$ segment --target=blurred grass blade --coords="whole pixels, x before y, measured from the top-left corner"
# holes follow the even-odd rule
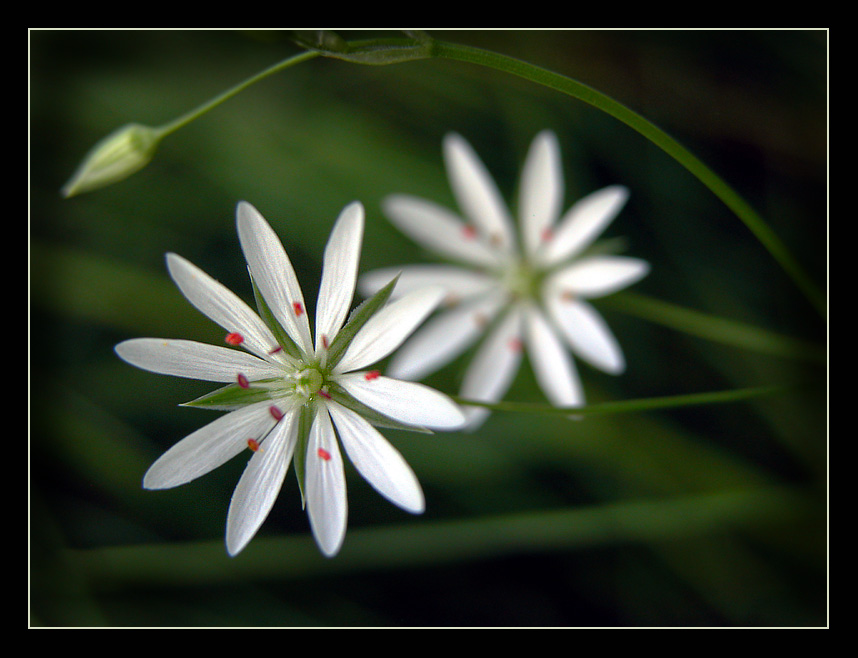
[[[579,407],[555,407],[547,404],[514,402],[485,403],[464,398],[452,396],[455,401],[460,404],[487,408],[496,411],[517,412],[561,416],[601,415],[636,412],[735,402],[777,394],[796,387],[783,385],[771,385],[702,393],[646,398],[593,404]]]
[[[791,359],[821,364],[825,363],[827,358],[825,347],[799,340],[735,321],[710,315],[635,293],[623,292],[603,299],[600,303],[618,310],[676,330],[717,342],[732,346]]]
[[[239,559],[228,559],[221,541],[134,546],[68,551],[63,555],[99,589],[120,589],[137,586],[191,587],[254,578],[306,578],[320,574],[351,573],[377,569],[400,569],[477,560],[526,551],[550,551],[639,542],[661,542],[747,528],[757,529],[798,523],[812,515],[812,502],[799,491],[773,487],[756,490],[720,491],[661,499],[640,499],[572,509],[540,511],[467,520],[424,522],[384,527],[351,529],[345,547],[335,560],[322,560],[308,535],[276,538],[258,537]]]

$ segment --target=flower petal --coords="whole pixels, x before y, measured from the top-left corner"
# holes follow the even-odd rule
[[[283,328],[303,352],[308,356],[314,353],[303,295],[292,265],[279,239],[264,218],[251,204],[241,201],[237,207],[237,226],[240,241],[254,281],[266,302]]]
[[[482,237],[495,248],[507,253],[511,251],[515,245],[513,223],[505,203],[493,179],[476,153],[468,142],[455,132],[445,136],[443,144],[446,167],[451,188],[463,213],[479,231]]]
[[[545,244],[541,256],[542,262],[546,265],[555,265],[576,256],[593,242],[607,227],[627,202],[629,192],[627,188],[614,185],[594,192],[576,202],[566,213],[555,230],[551,239]]]
[[[269,411],[270,401],[247,406],[224,415],[187,436],[167,451],[152,465],[144,476],[143,485],[145,489],[167,489],[187,483],[215,469],[247,448],[247,439],[262,436],[272,425],[273,421]]]
[[[214,382],[236,382],[238,374],[242,374],[250,381],[282,375],[282,370],[266,361],[238,350],[186,340],[151,338],[140,338],[125,341],[114,347],[117,354],[125,361],[139,368],[156,373]]]
[[[511,384],[518,370],[522,356],[521,327],[521,311],[519,307],[514,307],[504,317],[483,343],[467,369],[460,392],[463,398],[482,402],[493,403],[501,399]],[[490,410],[480,407],[465,407],[468,430],[473,430],[480,426],[490,414]]]
[[[243,338],[242,347],[263,358],[268,358],[268,354],[277,343],[272,333],[262,320],[247,304],[231,291],[191,263],[177,254],[169,253],[167,257],[167,264],[170,275],[182,293],[195,307],[228,332],[240,334]]]
[[[649,271],[649,264],[642,259],[620,256],[606,256],[602,255],[580,260],[561,270],[551,277],[547,284],[551,289],[562,291],[568,294],[589,298],[606,296],[631,285],[644,277]]]
[[[393,352],[438,305],[446,292],[441,287],[428,287],[416,290],[388,304],[371,317],[355,336],[342,358],[336,366],[335,371],[341,373],[369,366]]]
[[[391,298],[397,298],[416,289],[428,286],[440,286],[446,289],[448,299],[463,299],[483,292],[496,285],[496,279],[488,274],[448,265],[408,265],[400,267],[389,267],[372,270],[361,275],[358,281],[358,288],[362,295],[369,297],[385,286],[398,275],[398,279]]]
[[[309,433],[306,461],[305,480],[308,513],[313,534],[319,547],[326,556],[332,557],[339,551],[345,536],[348,511],[346,493],[346,484],[342,458],[328,411],[320,405]]]
[[[520,193],[519,214],[525,253],[532,257],[545,240],[550,236],[555,223],[560,215],[564,193],[564,184],[559,144],[555,134],[550,131],[543,131],[535,137],[529,151],[522,174]]]
[[[393,195],[383,200],[383,210],[394,225],[417,243],[447,258],[472,265],[484,267],[493,267],[499,263],[499,255],[452,212],[432,202],[407,195]]]
[[[432,388],[418,383],[402,381],[383,376],[378,376],[377,372],[357,372],[339,376],[335,381],[360,402],[392,419],[415,426],[439,429],[451,429],[461,426],[465,419],[461,410],[450,398]]]
[[[343,445],[350,459],[360,473],[379,493],[399,507],[411,513],[422,513],[425,508],[424,496],[418,480],[413,471],[402,456],[380,433],[358,414],[334,402],[327,403]]]
[[[253,454],[238,483],[232,497],[227,518],[226,537],[227,550],[230,555],[237,555],[254,536],[268,515],[279,493],[296,445],[298,422],[298,414],[293,412],[284,416]]]
[[[563,407],[579,406],[583,403],[584,397],[579,378],[573,360],[558,337],[541,312],[533,305],[528,310],[525,317],[525,336],[529,358],[538,382],[550,402],[556,406]]]
[[[616,339],[601,315],[588,303],[582,299],[567,298],[562,295],[546,295],[546,303],[547,309],[556,327],[574,352],[580,357],[599,369],[612,374],[619,374],[625,370],[625,361],[623,353]]]
[[[497,290],[491,293],[463,302],[441,312],[423,325],[395,352],[386,370],[388,375],[395,378],[417,381],[453,360],[471,345],[488,327],[506,300],[506,295]]]
[[[332,231],[324,253],[322,275],[316,312],[316,350],[322,349],[324,341],[332,341],[341,328],[348,313],[354,295],[364,227],[364,208],[359,202],[354,202],[346,207],[341,213]]]

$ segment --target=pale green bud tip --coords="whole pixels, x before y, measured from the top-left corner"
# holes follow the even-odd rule
[[[129,124],[116,130],[98,142],[87,155],[74,175],[62,189],[63,196],[69,197],[106,186],[124,179],[145,166],[152,158],[162,135],[157,130],[140,124]]]

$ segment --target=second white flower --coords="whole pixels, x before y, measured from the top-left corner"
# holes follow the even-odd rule
[[[392,223],[415,241],[459,265],[416,265],[376,270],[361,277],[359,287],[368,296],[382,287],[396,271],[402,273],[393,295],[405,295],[428,285],[441,285],[446,289],[445,308],[414,334],[394,356],[387,371],[390,376],[418,380],[454,359],[485,335],[464,377],[460,397],[490,404],[503,398],[518,370],[523,350],[527,352],[537,380],[551,404],[561,407],[580,407],[585,400],[577,369],[569,350],[598,369],[617,375],[625,369],[625,357],[611,330],[588,299],[609,295],[638,281],[649,272],[649,263],[640,259],[615,255],[586,255],[587,250],[624,206],[629,192],[623,186],[610,186],[584,197],[562,215],[564,188],[560,152],[555,134],[546,130],[535,137],[524,165],[520,189],[518,230],[491,176],[469,144],[458,134],[449,134],[444,141],[444,156],[451,186],[462,216],[432,202],[405,194],[385,198],[384,209]],[[489,413],[484,407],[467,407],[468,428],[477,428]]]

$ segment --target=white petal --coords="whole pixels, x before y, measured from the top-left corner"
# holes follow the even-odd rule
[[[620,186],[610,186],[592,193],[576,202],[560,221],[550,241],[545,244],[542,259],[545,264],[552,265],[572,258],[588,246],[602,233],[613,220],[627,201],[629,193],[627,188]]]
[[[584,399],[579,378],[573,360],[558,337],[541,312],[532,306],[526,314],[525,331],[528,353],[538,383],[552,404],[561,407],[581,406]]]
[[[264,358],[277,343],[272,333],[262,320],[247,304],[231,291],[184,258],[172,253],[167,255],[167,265],[171,276],[185,297],[199,310],[230,333],[238,333],[243,337],[242,347]]]
[[[232,497],[227,518],[226,539],[227,549],[230,555],[235,555],[241,551],[253,537],[268,515],[281,489],[296,443],[298,423],[298,414],[292,413],[284,416],[253,454],[238,483]]]
[[[358,281],[358,288],[362,295],[369,297],[392,281],[395,277],[399,276],[392,294],[392,298],[400,297],[409,292],[427,286],[441,286],[448,292],[448,299],[463,299],[483,292],[496,285],[496,278],[484,273],[447,265],[408,265],[400,267],[389,267],[372,270],[361,275]]]
[[[359,372],[338,376],[335,381],[360,402],[381,413],[395,420],[416,426],[437,429],[451,429],[461,426],[465,420],[461,409],[447,396],[427,386],[418,383],[401,381],[372,373]]]
[[[621,256],[596,256],[576,262],[553,275],[547,284],[551,288],[587,298],[606,296],[631,285],[644,277],[649,271],[649,263],[640,259]]]
[[[532,256],[550,233],[560,214],[563,202],[564,184],[559,144],[554,133],[550,131],[544,131],[535,137],[529,151],[522,174],[520,194],[519,212],[525,252]]]
[[[417,381],[450,362],[462,353],[484,333],[506,300],[506,296],[498,291],[461,303],[441,312],[421,326],[394,354],[386,370],[388,375],[395,378]]]
[[[122,359],[135,366],[156,373],[215,382],[236,382],[238,374],[242,374],[251,381],[283,375],[282,370],[276,366],[247,353],[233,349],[185,340],[150,338],[140,338],[124,341],[116,346],[115,350]]]
[[[511,385],[520,365],[522,353],[522,321],[520,309],[516,306],[505,316],[480,347],[466,372],[460,393],[463,398],[483,402],[493,403],[501,399]],[[491,411],[481,407],[465,407],[468,430],[475,430],[486,418]]]
[[[302,292],[291,263],[279,239],[260,213],[250,203],[240,201],[237,211],[237,226],[240,241],[254,281],[269,307],[285,331],[305,354],[312,355],[313,349],[305,305]]]
[[[349,458],[363,477],[383,496],[401,508],[412,513],[422,513],[425,508],[424,495],[415,474],[402,456],[383,436],[362,417],[337,403],[330,403],[329,408],[341,440]]]
[[[323,407],[319,407],[309,433],[306,459],[305,480],[308,513],[313,534],[319,547],[326,556],[331,557],[339,551],[345,536],[347,521],[347,509],[346,486],[342,459],[328,411]]]
[[[467,226],[452,212],[432,202],[414,197],[403,195],[393,195],[383,200],[383,210],[394,225],[417,243],[447,258],[476,266],[491,267],[499,264],[499,254],[478,235],[472,234]]]
[[[143,486],[148,489],[166,489],[184,484],[213,470],[248,448],[247,439],[260,437],[275,423],[269,411],[270,402],[263,402],[245,407],[222,416],[187,436],[163,454],[149,469],[144,477]]]
[[[567,298],[562,295],[545,295],[547,308],[556,327],[576,354],[601,370],[613,374],[619,374],[625,370],[625,360],[618,342],[600,314],[588,303],[582,299]]]
[[[396,349],[437,306],[445,294],[443,288],[429,287],[419,289],[388,304],[372,316],[354,337],[342,358],[335,368],[336,372],[341,373],[366,367],[387,356]]]
[[[364,208],[359,202],[354,202],[343,210],[331,234],[324,254],[322,275],[316,313],[316,350],[321,349],[323,336],[331,342],[341,328],[348,313],[354,293],[362,241],[364,222]]]
[[[506,205],[493,179],[469,143],[458,134],[450,133],[444,137],[443,146],[446,166],[451,187],[461,210],[479,231],[482,236],[488,243],[505,252],[511,252],[515,244],[513,225]]]

